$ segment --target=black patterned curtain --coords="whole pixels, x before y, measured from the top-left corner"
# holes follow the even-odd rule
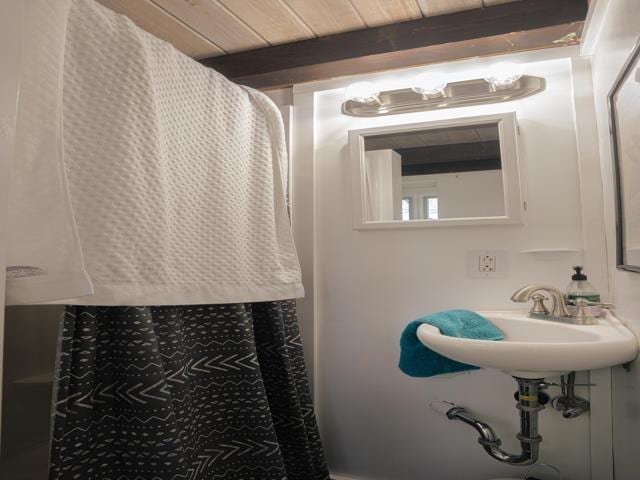
[[[60,353],[55,404],[50,475],[50,480],[215,480],[325,480],[329,477],[311,403],[296,315],[295,301],[242,304],[186,306],[118,307],[69,306],[66,311]]]

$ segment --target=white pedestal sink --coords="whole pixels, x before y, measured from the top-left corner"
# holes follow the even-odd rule
[[[440,354],[461,362],[486,368],[497,369],[515,377],[537,379],[565,374],[571,371],[591,370],[614,366],[634,360],[638,353],[638,339],[610,312],[606,311],[597,325],[576,325],[543,319],[530,318],[527,311],[483,311],[477,312],[489,319],[503,332],[505,339],[501,341],[489,341],[450,337],[442,335],[436,327],[424,324],[419,327],[417,333],[419,339],[427,347]]]

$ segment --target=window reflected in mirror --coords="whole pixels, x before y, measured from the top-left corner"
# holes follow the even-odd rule
[[[499,123],[455,126],[364,136],[365,164],[365,200],[367,221],[401,221],[504,216],[505,210]]]

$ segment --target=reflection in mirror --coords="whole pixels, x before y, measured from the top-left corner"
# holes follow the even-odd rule
[[[616,207],[617,266],[621,269],[640,273],[640,187],[640,137],[638,126],[640,119],[640,46],[636,46],[622,70],[609,96],[611,123],[611,132],[613,137]]]
[[[364,136],[365,200],[367,221],[402,221],[505,216],[505,206],[499,126],[497,122],[385,133]]]

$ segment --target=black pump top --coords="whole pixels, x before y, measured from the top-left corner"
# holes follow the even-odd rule
[[[576,273],[570,278],[575,281],[584,281],[588,280],[586,275],[582,273],[583,267],[581,266],[574,266],[573,269],[574,269]]]

